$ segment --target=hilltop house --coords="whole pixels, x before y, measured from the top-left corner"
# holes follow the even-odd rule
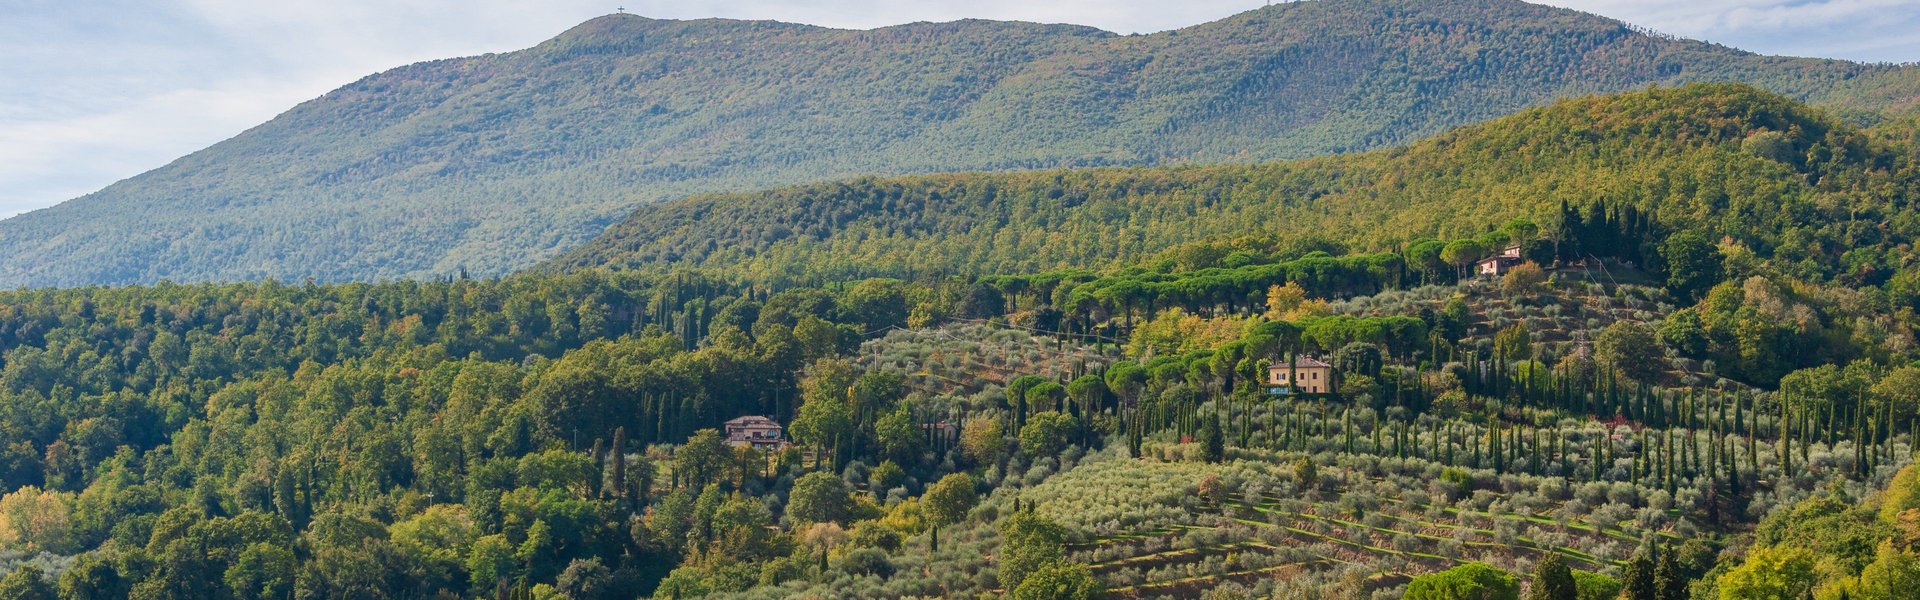
[[[784,450],[789,444],[784,438],[784,428],[772,419],[762,416],[744,416],[724,422],[723,431],[726,437],[725,442],[731,447],[750,446],[763,450]]]
[[[1515,266],[1526,261],[1522,256],[1520,245],[1509,245],[1493,256],[1478,261],[1476,271],[1478,275],[1499,277]]]
[[[1334,392],[1333,370],[1331,365],[1313,357],[1304,356],[1295,358],[1291,367],[1283,361],[1278,361],[1270,365],[1268,381],[1270,394],[1280,395],[1296,393],[1313,394],[1322,394]]]

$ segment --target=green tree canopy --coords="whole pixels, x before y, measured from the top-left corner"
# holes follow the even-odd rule
[[[1602,364],[1629,378],[1642,381],[1648,381],[1665,371],[1665,362],[1652,327],[1644,323],[1621,321],[1608,326],[1594,340],[1595,354]]]
[[[1033,415],[1018,434],[1021,451],[1029,456],[1039,457],[1050,456],[1060,453],[1068,445],[1079,425],[1074,417],[1058,412],[1048,411]]]
[[[944,476],[926,490],[922,497],[922,504],[930,520],[936,524],[947,525],[963,521],[978,499],[974,477],[966,473],[952,473]]]
[[[828,472],[816,471],[802,476],[795,481],[788,503],[786,513],[789,518],[806,523],[831,522],[845,522],[851,506],[850,489],[841,478]]]
[[[1467,563],[1444,571],[1418,576],[1408,583],[1404,597],[1407,600],[1519,600],[1519,586],[1513,575],[1482,563]]]
[[[1016,590],[1030,575],[1049,565],[1060,561],[1064,553],[1065,529],[1051,521],[1030,512],[1022,511],[1009,516],[1002,521],[1000,526],[1001,542],[998,552],[998,578],[1003,587]]]
[[[1104,589],[1085,564],[1055,561],[1040,567],[1024,578],[1018,586],[1014,588],[1009,597],[1015,600],[1093,600],[1103,596]]]
[[[1740,565],[1719,576],[1718,585],[1721,600],[1764,600],[1802,598],[1809,594],[1818,580],[1814,571],[1815,558],[1810,550],[1800,547],[1758,547],[1750,551]]]

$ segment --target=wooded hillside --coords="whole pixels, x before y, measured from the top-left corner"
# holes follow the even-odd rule
[[[1920,234],[1920,220],[1909,199],[1920,195],[1920,173],[1909,137],[1849,127],[1823,111],[1742,84],[1699,85],[1575,99],[1460,129],[1403,148],[1263,165],[1091,169],[851,180],[645,206],[601,237],[553,262],[553,268],[661,269],[697,265],[764,282],[816,282],[867,276],[922,277],[1144,266],[1158,270],[1240,266],[1265,253],[1403,251],[1420,238],[1470,237],[1516,217],[1540,223],[1551,237],[1566,211],[1606,206],[1638,212],[1625,219],[1654,220],[1724,238],[1800,277],[1878,284],[1911,259],[1908,244]],[[1626,245],[1658,245],[1658,239],[1624,239]]]
[[[308,102],[225,142],[69,203],[0,221],[0,287],[310,277],[323,282],[457,274],[496,275],[539,262],[589,239],[640,204],[701,193],[739,191],[864,175],[1116,165],[1245,163],[1365,150],[1400,144],[1561,98],[1693,81],[1741,81],[1870,120],[1869,111],[1910,109],[1920,80],[1913,69],[1822,60],[1766,57],[1703,43],[1644,34],[1608,18],[1507,0],[1436,3],[1407,0],[1322,0],[1281,4],[1190,28],[1125,37],[1081,27],[974,21],[850,31],[768,22],[655,20],[622,14],[599,18],[525,51],[421,63],[373,75]]]

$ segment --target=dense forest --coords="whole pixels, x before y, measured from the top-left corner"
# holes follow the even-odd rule
[[[1700,84],[1560,102],[1400,149],[1274,165],[949,175],[817,185],[650,207],[569,260],[512,276],[345,283],[168,284],[0,291],[0,599],[23,598],[1097,598],[1719,599],[1906,598],[1920,574],[1920,320],[1920,266],[1912,260],[1916,151],[1900,120],[1868,129],[1745,85]],[[764,416],[784,430],[758,442],[726,430],[738,416]]]
[[[1121,165],[1247,163],[1382,148],[1564,98],[1696,81],[1739,81],[1835,109],[1852,122],[1912,109],[1920,81],[1912,67],[1772,57],[1639,31],[1615,20],[1511,0],[1436,3],[1411,0],[1323,0],[1279,4],[1206,24],[1148,35],[1117,35],[1082,27],[972,21],[851,31],[770,22],[653,20],[625,14],[595,19],[528,50],[416,64],[373,75],[299,106],[234,138],[90,195],[0,222],[0,287],[313,278],[325,282],[456,275],[496,276],[544,260],[586,241],[639,204],[700,193],[735,192],[860,175]],[[1203,174],[1137,174],[1142,193],[1197,184],[1195,193],[1239,188]],[[1303,167],[1302,184],[1330,183],[1325,172]],[[1538,189],[1516,188],[1510,201],[1531,198]],[[1118,239],[1138,249],[1166,241]],[[1256,171],[1257,186],[1284,184]]]
[[[1909,199],[1920,193],[1911,137],[1845,125],[1819,110],[1740,84],[1697,85],[1567,101],[1453,131],[1403,148],[1264,165],[1096,169],[851,180],[645,206],[604,235],[554,261],[557,268],[609,266],[634,269],[697,264],[765,283],[812,283],[850,277],[972,276],[1140,263],[1156,270],[1242,267],[1263,248],[1286,247],[1292,252],[1413,250],[1422,238],[1468,236],[1515,217],[1555,224],[1565,207],[1616,206],[1674,227],[1694,228],[1714,244],[1733,243],[1800,278],[1879,284],[1912,258],[1907,247],[1920,233]],[[1430,252],[1414,260],[1427,273],[1445,270],[1442,257]]]

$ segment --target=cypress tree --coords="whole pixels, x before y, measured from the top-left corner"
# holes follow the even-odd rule
[[[1726,463],[1729,492],[1731,497],[1737,499],[1741,495],[1740,486],[1740,478],[1737,451],[1737,447],[1729,447],[1723,451]]]
[[[1609,459],[1609,455],[1613,449],[1613,428],[1606,431],[1601,431],[1601,440],[1594,445],[1594,452],[1590,452],[1594,458],[1594,481],[1599,481],[1602,472],[1601,468]]]
[[[1799,418],[1800,435],[1802,436],[1799,447],[1801,458],[1800,464],[1804,465],[1811,464],[1810,455],[1810,448],[1815,439],[1815,435],[1812,429],[1812,416],[1805,411],[1801,411]]]
[[[1791,477],[1792,467],[1792,440],[1789,430],[1790,421],[1786,403],[1783,399],[1780,403],[1780,412],[1777,430],[1779,440],[1778,445],[1782,476],[1783,479]]]
[[[1482,466],[1482,445],[1478,439],[1474,439],[1470,441],[1473,447],[1472,464],[1476,469]]]
[[[1656,567],[1649,553],[1658,552],[1651,547],[1647,547],[1636,553],[1624,568],[1622,579],[1624,585],[1623,596],[1628,600],[1660,600],[1655,573]]]
[[[1558,552],[1549,552],[1539,561],[1535,563],[1528,591],[1525,597],[1529,600],[1578,600],[1578,590],[1572,572]]]
[[[1350,409],[1343,409],[1342,430],[1345,452],[1349,454],[1353,454],[1355,450],[1355,438],[1353,430],[1353,423]]]
[[[605,470],[605,456],[604,439],[596,437],[593,443],[591,451],[591,458],[594,469],[589,478],[589,485],[592,496],[599,496],[603,489]]]
[[[613,435],[610,462],[611,477],[606,488],[614,498],[624,499],[628,497],[625,479],[626,474],[625,461],[625,434],[624,427],[617,427]]]
[[[1225,452],[1223,434],[1218,418],[1207,419],[1202,432],[1202,442],[1205,460],[1210,463],[1219,463],[1223,461]]]
[[[1657,593],[1656,600],[1687,600],[1689,579],[1678,564],[1674,552],[1662,552],[1654,576],[1654,585]]]
[[[1864,477],[1868,471],[1866,464],[1867,460],[1865,445],[1866,441],[1863,427],[1858,412],[1856,412],[1853,427],[1855,468],[1857,476]]]

